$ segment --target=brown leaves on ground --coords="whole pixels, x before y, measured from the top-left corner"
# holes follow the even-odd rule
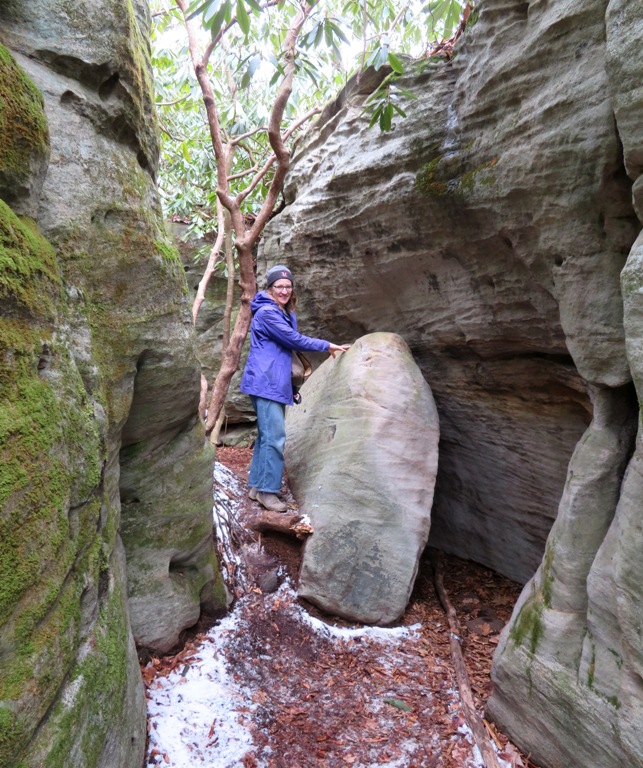
[[[371,766],[396,763],[413,768],[462,768],[473,764],[471,744],[467,741],[449,649],[448,623],[434,591],[430,564],[422,561],[412,598],[400,625],[408,627],[418,623],[422,627],[401,639],[383,642],[367,636],[335,637],[301,619],[301,609],[293,592],[264,593],[255,585],[237,606],[239,630],[232,633],[224,651],[230,673],[251,692],[254,706],[241,714],[245,726],[252,731],[255,748],[244,757],[243,767],[265,766],[269,768]],[[520,592],[520,586],[475,564],[449,557],[445,559],[444,584],[456,609],[462,630],[462,648],[476,706],[481,713],[491,692],[490,666],[500,633]],[[301,545],[292,538],[265,533],[260,542],[270,564],[279,561],[296,584]],[[178,655],[154,661],[143,673],[150,678],[190,664],[200,644],[198,635]],[[251,450],[219,448],[216,456],[245,483]],[[490,724],[486,725],[504,760],[518,768],[536,768]],[[340,627],[344,622],[322,615],[310,605],[307,612]],[[240,501],[252,515],[252,503],[244,497]]]

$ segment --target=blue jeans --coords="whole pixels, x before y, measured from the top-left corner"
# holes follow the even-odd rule
[[[281,403],[260,397],[250,395],[257,416],[258,436],[255,443],[248,481],[250,486],[267,493],[276,493],[280,491],[284,467],[285,423],[285,405]]]

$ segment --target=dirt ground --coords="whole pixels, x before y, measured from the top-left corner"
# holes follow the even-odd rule
[[[243,716],[253,735],[255,749],[244,756],[243,767],[303,768],[307,766],[402,765],[412,768],[460,768],[473,765],[470,745],[461,733],[466,730],[450,655],[448,622],[434,590],[431,561],[423,558],[412,597],[400,625],[414,628],[408,641],[388,653],[386,647],[359,636],[342,642],[314,630],[296,617],[301,608],[293,594],[276,591],[286,575],[296,585],[302,546],[295,538],[267,532],[260,535],[263,554],[250,563],[251,579],[245,587],[240,620],[243,630],[232,635],[226,649],[227,663],[234,676],[250,685],[255,708]],[[444,584],[460,621],[464,657],[475,703],[481,714],[491,692],[490,665],[499,637],[522,587],[478,565],[448,556],[444,558]],[[487,727],[504,763],[519,768],[537,768],[526,755],[520,753],[492,723]],[[217,458],[245,484],[252,450],[240,448],[218,448]],[[157,669],[175,667],[198,639],[192,638],[180,654],[157,662]],[[260,508],[243,494],[238,521],[253,517]],[[311,615],[340,628],[344,623],[308,605],[304,606]]]

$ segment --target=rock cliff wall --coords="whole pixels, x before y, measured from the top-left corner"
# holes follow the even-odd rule
[[[640,12],[624,0],[575,2],[538,0],[481,0],[477,22],[464,35],[453,62],[421,61],[401,82],[418,97],[404,105],[408,115],[387,135],[368,130],[363,112],[368,83],[350,86],[305,138],[296,155],[286,190],[286,208],[267,228],[259,265],[285,261],[294,271],[302,299],[300,325],[309,334],[344,341],[379,330],[397,332],[408,342],[435,396],[441,424],[440,456],[430,543],[528,583],[496,657],[491,714],[546,768],[642,765],[641,614],[641,488],[640,446],[633,455],[637,425],[641,362],[642,212],[643,110]]]
[[[134,641],[156,650],[168,650],[205,609],[214,611],[226,605],[211,539],[211,453],[196,417],[200,380],[183,269],[164,232],[154,181],[157,148],[147,43],[148,13],[144,0],[111,1],[6,0],[0,11],[0,534],[0,766],[141,768],[145,743],[145,705]]]

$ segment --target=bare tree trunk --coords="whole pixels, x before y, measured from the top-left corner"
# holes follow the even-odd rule
[[[257,217],[249,232],[244,231],[241,204],[253,186],[254,182],[242,193],[233,198],[225,191],[217,188],[217,193],[230,212],[236,237],[236,246],[240,272],[241,303],[230,342],[223,359],[221,368],[213,387],[206,425],[206,432],[211,431],[225,400],[231,379],[238,367],[244,342],[250,326],[251,318],[250,303],[256,292],[256,283],[253,264],[253,248],[274,208],[289,166],[290,157],[283,140],[280,128],[284,112],[292,90],[295,67],[294,62],[296,40],[312,7],[305,3],[289,30],[285,44],[285,75],[278,92],[270,118],[268,134],[277,164],[269,190]]]
[[[230,338],[231,320],[234,301],[235,269],[232,243],[230,219],[229,213],[226,210],[225,221],[225,250],[227,270],[227,285],[226,300],[223,321],[222,344],[222,356],[228,348]],[[225,420],[225,408],[221,408],[220,412],[214,427],[210,435],[210,444],[217,445],[221,429]]]
[[[208,58],[213,49],[212,43],[201,58],[193,21],[188,20],[186,15],[188,0],[174,0],[183,14],[187,31],[190,53],[196,76],[202,91],[212,144],[217,162],[217,197],[230,213],[239,266],[239,282],[241,290],[241,303],[229,344],[222,357],[222,364],[213,386],[206,424],[206,433],[210,434],[214,428],[225,401],[231,380],[239,365],[243,345],[249,329],[251,318],[250,304],[256,292],[256,281],[254,273],[253,250],[269,217],[274,209],[288,169],[290,157],[281,134],[281,125],[285,109],[291,94],[295,68],[295,45],[302,27],[311,10],[311,6],[304,2],[287,33],[284,49],[284,76],[276,97],[269,121],[268,136],[274,155],[255,176],[247,188],[236,196],[231,195],[228,179],[227,153],[223,143],[214,93],[207,71]],[[252,228],[246,233],[241,204],[255,187],[274,162],[277,166],[266,197]]]
[[[220,201],[217,201],[217,235],[215,243],[211,248],[206,268],[197,288],[197,293],[193,302],[192,313],[193,322],[196,326],[196,322],[199,310],[204,300],[207,287],[218,262],[225,234],[224,217],[225,210]]]
[[[231,322],[234,299],[235,268],[232,241],[231,223],[229,213],[226,212],[225,222],[226,226],[225,247],[225,253],[227,269],[227,284],[226,301],[223,320],[223,330],[222,347],[224,351],[229,344],[230,336]]]

